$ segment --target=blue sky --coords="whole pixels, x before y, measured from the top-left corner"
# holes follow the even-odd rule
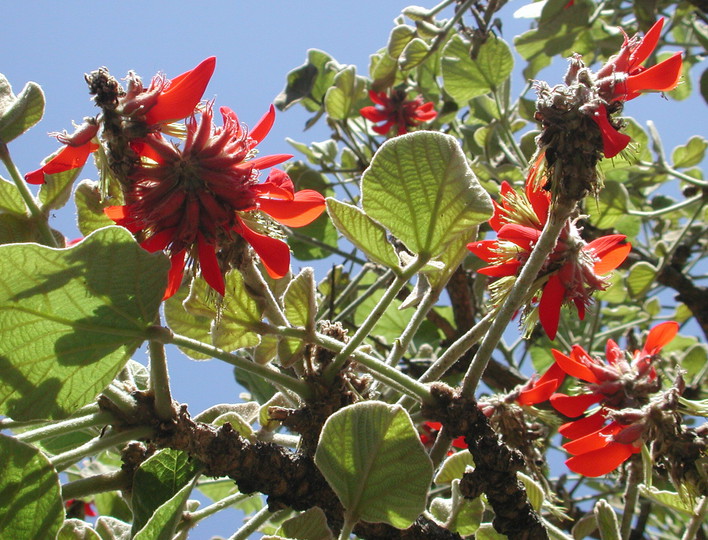
[[[277,0],[243,1],[156,1],[89,2],[44,0],[30,3],[8,2],[3,5],[3,27],[0,33],[0,70],[10,81],[17,94],[29,79],[44,87],[47,103],[44,121],[9,147],[22,173],[35,169],[43,158],[59,147],[46,133],[71,129],[71,124],[97,112],[90,101],[82,74],[104,65],[118,78],[133,69],[147,81],[159,70],[172,77],[186,71],[208,56],[217,56],[217,68],[204,97],[233,108],[244,123],[253,125],[265,112],[275,96],[284,88],[286,73],[304,62],[308,48],[324,49],[342,64],[356,64],[360,72],[367,73],[369,55],[385,45],[393,20],[411,0],[359,0],[339,3],[328,0],[288,1]],[[193,414],[217,402],[238,400],[238,391],[233,381],[231,368],[218,362],[196,363],[176,353],[169,358],[176,400],[188,403]],[[698,97],[683,103],[663,100],[659,95],[652,95],[630,102],[624,112],[643,123],[653,117],[669,149],[686,141],[691,134],[706,134],[705,103]],[[305,133],[301,131],[308,114],[296,106],[285,113],[279,113],[273,131],[259,147],[263,155],[292,152],[284,137],[306,142],[328,138],[328,133],[321,127]],[[200,526],[194,538],[208,538],[211,534],[230,535],[238,524],[220,520]],[[526,23],[512,20],[509,14],[526,2],[515,1],[504,11],[505,39],[511,43],[514,33]],[[74,233],[70,213],[60,213],[58,227],[71,237]],[[80,178],[95,178],[95,172],[88,166]],[[554,70],[556,78],[564,70],[562,66]],[[429,8],[433,2],[419,2]]]

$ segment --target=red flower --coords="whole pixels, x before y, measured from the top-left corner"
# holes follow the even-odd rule
[[[431,121],[437,117],[437,112],[433,109],[434,104],[430,102],[423,103],[423,96],[418,96],[413,100],[406,100],[406,91],[394,88],[389,95],[383,92],[369,91],[370,99],[377,105],[364,107],[360,111],[361,115],[372,122],[381,124],[374,126],[372,130],[381,135],[386,135],[394,125],[397,130],[397,135],[405,134],[420,123]]]
[[[607,282],[601,277],[621,264],[631,249],[631,245],[623,242],[626,237],[622,235],[612,235],[599,238],[589,243],[583,241],[575,224],[569,220],[562,231],[556,246],[539,273],[535,284],[541,293],[537,305],[538,317],[549,338],[554,339],[558,328],[561,306],[572,301],[582,321],[593,291],[606,289]],[[528,180],[525,194],[515,192],[507,182],[503,182],[501,190],[501,205],[495,203],[495,212],[489,223],[497,233],[497,239],[479,241],[468,244],[468,249],[483,260],[492,264],[478,270],[479,273],[500,279],[492,285],[492,296],[495,304],[500,303],[508,292],[520,270],[527,260],[545,225],[550,205],[550,194],[537,186],[535,179],[536,172],[533,168]],[[533,304],[537,295],[528,298],[528,304]]]
[[[553,394],[550,400],[555,409],[571,418],[580,417],[590,407],[597,404],[601,407],[598,411],[567,423],[560,427],[559,432],[571,441],[562,446],[573,455],[566,463],[570,469],[586,476],[600,476],[613,470],[639,450],[636,442],[640,440],[644,431],[643,414],[635,409],[648,401],[648,397],[659,389],[656,372],[652,364],[653,357],[677,335],[679,325],[671,320],[651,328],[643,348],[629,356],[612,340],[608,340],[605,352],[606,363],[589,355],[582,347],[574,345],[569,356],[552,349],[556,363],[566,374],[584,382],[585,392],[575,395]],[[614,420],[605,426],[606,419],[621,418],[622,422]]]
[[[539,378],[533,377],[520,389],[516,400],[519,405],[533,405],[547,401],[563,382],[565,378],[565,373],[559,365],[554,362],[549,368],[544,375]]]
[[[83,519],[87,516],[94,517],[98,515],[92,503],[76,499],[69,499],[64,503],[68,518],[69,517],[74,517],[79,519]]]
[[[325,205],[323,196],[311,190],[295,191],[291,180],[284,172],[274,169],[263,183],[257,184],[258,170],[276,165],[293,156],[277,155],[254,158],[255,148],[265,137],[273,124],[275,115],[273,106],[250,133],[243,128],[234,112],[222,106],[223,128],[213,125],[213,112],[210,105],[202,112],[199,121],[193,116],[187,120],[187,135],[182,149],[171,144],[158,133],[150,134],[139,147],[143,162],[133,173],[131,191],[126,194],[127,205],[106,208],[105,213],[119,224],[140,235],[143,247],[152,252],[166,249],[172,261],[165,298],[170,297],[179,288],[188,259],[198,263],[203,277],[212,288],[223,295],[225,285],[216,254],[221,245],[230,242],[234,231],[247,241],[260,257],[268,273],[275,278],[283,277],[289,270],[289,249],[286,243],[253,230],[258,226],[257,215],[248,212],[258,210],[286,226],[297,227],[310,223],[323,212]]]
[[[122,115],[130,116],[133,122],[139,117],[143,117],[147,127],[183,119],[192,114],[199,102],[213,73],[216,60],[214,56],[202,61],[197,67],[170,80],[161,75],[154,77],[148,90],[144,90],[139,78],[132,75],[129,79],[129,87],[125,96],[121,97],[119,109]],[[31,184],[45,184],[44,174],[54,174],[82,167],[86,164],[89,155],[98,149],[98,144],[94,141],[100,127],[94,120],[81,125],[73,135],[56,134],[56,138],[66,146],[39,169],[25,175],[25,180]]]
[[[645,68],[641,66],[656,48],[664,22],[663,18],[656,22],[642,39],[637,34],[630,39],[625,33],[623,44],[618,54],[610,58],[608,62],[598,71],[596,75],[601,97],[608,103],[619,100],[626,101],[636,98],[644,91],[668,91],[674,89],[678,84],[680,78],[682,66],[682,56],[679,51],[669,58],[650,68]]]
[[[66,146],[40,168],[25,175],[25,180],[31,184],[45,184],[45,174],[55,174],[83,167],[91,153],[98,149],[98,145],[94,142],[99,126],[94,122],[86,122],[78,127],[74,134],[70,135],[66,133],[60,134],[53,134],[58,140]]]

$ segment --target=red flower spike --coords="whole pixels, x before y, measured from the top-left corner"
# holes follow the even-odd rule
[[[421,123],[430,121],[438,117],[432,102],[424,103],[421,95],[412,100],[406,100],[406,91],[394,89],[389,93],[369,91],[370,98],[377,106],[368,106],[360,109],[360,114],[365,118],[378,125],[373,126],[373,130],[380,135],[386,135],[392,128],[396,126],[396,135],[403,135]]]
[[[45,175],[59,173],[78,168],[83,167],[88,159],[89,155],[98,149],[98,144],[94,143],[89,141],[79,146],[73,146],[67,145],[57,154],[46,163],[39,169],[25,175],[25,179],[29,184],[45,184]]]
[[[163,82],[164,86],[157,96],[155,104],[146,112],[145,119],[149,125],[172,122],[183,119],[193,114],[196,107],[201,99],[214,71],[216,63],[216,57],[209,57],[191,70],[172,79],[169,85]],[[154,78],[153,85],[156,82]]]
[[[237,234],[250,244],[261,258],[270,277],[281,278],[289,271],[290,255],[287,243],[258,233],[247,226],[239,214],[257,210],[291,227],[302,226],[317,218],[325,209],[324,197],[311,190],[295,191],[291,179],[283,171],[273,171],[262,185],[256,184],[259,168],[276,164],[292,157],[288,155],[267,156],[249,160],[255,148],[272,126],[274,112],[272,107],[254,129],[255,139],[243,128],[234,112],[227,108],[221,108],[223,123],[221,127],[214,125],[212,107],[208,106],[198,117],[192,116],[186,121],[187,135],[182,148],[177,147],[158,133],[152,133],[133,146],[144,160],[134,170],[130,192],[125,197],[133,203],[120,207],[108,207],[105,212],[107,216],[142,237],[142,245],[153,252],[164,248],[172,262],[165,299],[175,293],[181,284],[187,263],[201,267],[201,274],[209,285],[220,294],[225,294],[224,280],[216,253]],[[186,85],[187,77],[177,81]]]

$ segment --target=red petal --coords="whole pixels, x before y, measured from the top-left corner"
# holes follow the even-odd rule
[[[631,53],[629,57],[629,68],[630,72],[638,67],[649,57],[656,47],[660,36],[664,21],[661,17],[646,33],[636,48]]]
[[[543,376],[535,382],[529,390],[522,391],[516,401],[522,405],[531,405],[547,401],[564,380],[565,374],[561,368],[555,362],[549,368]]]
[[[266,156],[243,162],[236,167],[240,169],[246,168],[249,169],[256,169],[261,170],[269,168],[284,162],[292,158],[294,155],[284,154],[275,154],[277,155]]]
[[[621,245],[617,245],[627,238],[623,235],[609,235],[594,240],[582,249],[587,252],[592,252],[600,260],[594,264],[594,270],[596,274],[601,275],[613,270],[622,264],[631,250],[631,244],[627,243]]]
[[[606,420],[604,411],[600,409],[600,411],[585,417],[563,424],[557,431],[566,438],[571,439],[579,439],[599,430],[602,428]]]
[[[223,296],[225,293],[225,287],[223,275],[219,266],[215,251],[214,245],[208,242],[201,233],[198,233],[198,254],[202,277],[203,277],[209,286]]]
[[[172,296],[177,291],[181,285],[186,261],[186,250],[183,250],[170,257],[171,267],[168,276],[168,284],[162,300],[165,300]]]
[[[287,244],[279,240],[263,235],[257,233],[247,227],[240,217],[236,216],[240,225],[235,229],[254,249],[261,259],[270,277],[277,279],[281,278],[288,273],[290,265],[290,252]]]
[[[495,265],[481,268],[477,270],[478,273],[492,277],[500,277],[516,275],[521,265],[520,261],[512,260],[514,261],[509,261]]]
[[[603,143],[603,152],[606,158],[611,158],[615,156],[625,149],[631,140],[629,136],[620,132],[611,125],[607,116],[607,112],[605,106],[600,106],[595,114],[591,116],[600,129]]]
[[[631,456],[634,452],[632,446],[613,442],[608,444],[606,447],[576,456],[571,457],[565,462],[567,467],[574,472],[589,477],[596,477],[604,475],[614,470]]]
[[[360,114],[365,118],[374,123],[385,121],[389,118],[389,114],[386,112],[376,107],[372,106],[368,106],[360,109]]]
[[[172,240],[176,231],[175,227],[163,230],[153,235],[141,243],[141,247],[147,251],[152,253],[163,250],[167,247]]]
[[[541,231],[527,226],[514,223],[509,223],[502,226],[498,232],[498,237],[512,242],[528,251],[532,250],[534,244],[538,241]]]
[[[621,349],[615,341],[611,339],[608,339],[605,349],[605,357],[608,363],[612,365],[617,364],[621,360],[624,355]]]
[[[81,167],[85,164],[90,154],[98,149],[98,145],[92,142],[87,143],[79,146],[64,146],[59,153],[52,158],[39,169],[25,175],[25,180],[31,184],[45,184],[44,174],[54,174],[63,172]]]
[[[599,402],[601,398],[601,396],[594,394],[581,394],[573,396],[569,396],[558,393],[551,396],[550,400],[553,407],[567,417],[574,418],[579,416],[585,412],[588,407]]]
[[[249,134],[251,139],[259,143],[265,138],[273,126],[275,118],[275,110],[273,105],[270,105],[269,111],[258,121]]]
[[[279,169],[273,169],[263,183],[254,186],[254,191],[264,197],[285,199],[290,200],[294,200],[294,186],[289,176],[283,171]]]
[[[650,330],[642,351],[645,354],[652,355],[656,354],[666,345],[674,339],[678,332],[679,328],[679,324],[673,321],[670,321],[659,324]]]
[[[259,209],[267,214],[280,223],[287,226],[294,227],[299,227],[307,225],[319,217],[323,212],[325,208],[325,204],[324,197],[318,192],[311,190],[301,190],[295,194],[294,200],[271,199],[263,198],[258,198]]]
[[[552,349],[551,351],[558,365],[564,372],[573,377],[593,383],[597,383],[599,382],[593,372],[585,365],[581,362],[577,361],[575,357],[566,356],[558,350]]]
[[[560,316],[560,311],[565,294],[565,287],[558,275],[552,275],[544,287],[538,308],[539,319],[543,328],[550,339],[554,340],[557,332]]]
[[[630,75],[626,81],[626,93],[631,94],[643,91],[668,91],[674,89],[678,84],[681,76],[682,64],[682,52],[677,52],[669,58],[635,75]]]
[[[478,241],[467,244],[467,249],[481,259],[487,262],[493,262],[498,256],[497,250],[498,240],[484,240],[482,241]]]
[[[389,98],[385,92],[376,92],[370,89],[369,94],[371,101],[375,103],[385,107],[389,106],[390,102]]]
[[[146,115],[147,124],[163,123],[182,119],[192,114],[204,93],[215,68],[216,57],[209,57],[193,69],[172,79],[169,87],[158,95],[155,105],[149,109]]]

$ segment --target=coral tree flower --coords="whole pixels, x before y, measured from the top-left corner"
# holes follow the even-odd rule
[[[602,237],[587,243],[580,237],[580,232],[574,222],[569,220],[561,232],[556,246],[542,268],[535,283],[536,290],[540,290],[540,298],[537,303],[538,317],[544,330],[551,339],[555,339],[559,323],[561,306],[572,302],[575,306],[582,321],[593,292],[607,288],[607,282],[602,276],[617,268],[625,259],[631,248],[630,244],[624,243],[625,235],[613,235]],[[492,301],[498,305],[507,293],[529,256],[540,236],[548,217],[551,200],[548,192],[540,188],[534,180],[534,170],[527,181],[525,193],[517,193],[506,181],[501,184],[501,204],[495,203],[495,211],[489,223],[497,234],[497,239],[479,241],[468,244],[468,249],[483,260],[491,264],[478,270],[482,274],[499,279],[492,286]],[[534,297],[528,299],[529,304],[534,303]]]
[[[642,39],[637,35],[630,38],[625,34],[623,44],[618,54],[612,57],[596,74],[596,84],[599,96],[606,105],[599,105],[591,116],[600,129],[603,141],[603,154],[609,158],[614,157],[628,145],[630,138],[625,134],[620,133],[612,124],[607,107],[616,102],[624,102],[638,97],[642,92],[653,91],[663,92],[673,90],[678,85],[682,68],[682,52],[677,52],[667,59],[649,68],[641,66],[656,48],[664,22],[663,17],[655,23]]]
[[[647,403],[650,395],[660,390],[656,372],[652,362],[654,358],[677,334],[679,326],[676,322],[670,321],[658,325],[650,330],[643,348],[630,355],[624,351],[612,340],[608,340],[605,351],[605,362],[588,354],[582,347],[574,345],[569,356],[552,349],[557,365],[568,375],[581,381],[585,392],[570,396],[558,393],[551,396],[550,401],[554,408],[569,418],[581,417],[560,427],[559,432],[571,441],[562,446],[574,456],[566,461],[567,466],[575,472],[588,476],[601,476],[615,469],[633,454],[638,452],[644,428],[643,417],[638,408]],[[593,405],[599,405],[600,409],[588,415],[584,412]]]
[[[165,299],[174,294],[181,284],[187,260],[192,260],[200,266],[202,275],[208,284],[223,296],[225,290],[224,279],[216,255],[217,250],[232,239],[232,231],[249,243],[260,257],[269,275],[275,278],[283,277],[289,270],[289,247],[283,242],[254,230],[256,219],[246,213],[258,210],[284,225],[298,227],[310,223],[323,212],[325,205],[323,196],[311,190],[295,191],[291,180],[284,172],[274,169],[263,183],[258,184],[259,169],[271,167],[289,159],[291,155],[275,155],[255,158],[255,148],[266,136],[274,122],[275,112],[272,106],[250,132],[243,128],[233,110],[222,107],[223,127],[214,126],[212,106],[208,105],[198,119],[194,115],[187,120],[187,136],[181,149],[169,142],[159,133],[153,133],[144,139],[140,151],[142,163],[133,173],[131,191],[125,195],[130,204],[106,208],[105,213],[113,220],[139,235],[142,247],[152,252],[166,249],[172,262]]]
[[[393,89],[390,93],[369,91],[370,99],[377,105],[360,108],[360,114],[365,118],[378,125],[373,126],[373,130],[380,135],[385,135],[395,126],[397,135],[405,134],[420,123],[431,121],[437,117],[437,112],[433,109],[434,105],[432,102],[424,102],[421,95],[412,100],[407,100],[406,91],[399,89]]]
[[[440,422],[426,421],[422,425],[422,433],[420,433],[420,439],[422,444],[427,448],[432,448],[433,445],[439,432],[442,428],[442,424]],[[468,447],[464,437],[461,436],[454,439],[451,444],[454,448],[461,449],[467,449]],[[450,451],[447,455],[450,455],[455,452]]]
[[[119,108],[122,115],[130,117],[132,122],[141,121],[145,123],[147,132],[149,126],[155,126],[183,119],[192,114],[201,99],[215,68],[216,57],[209,57],[195,68],[176,77],[170,81],[160,74],[154,77],[149,88],[145,91],[137,77],[131,77],[128,92],[120,100],[121,104]],[[95,138],[98,132],[99,126],[94,120],[81,125],[73,135],[55,134],[58,141],[65,145],[59,152],[39,169],[25,175],[25,180],[31,184],[45,184],[45,174],[55,174],[83,167],[91,154],[99,148]]]

